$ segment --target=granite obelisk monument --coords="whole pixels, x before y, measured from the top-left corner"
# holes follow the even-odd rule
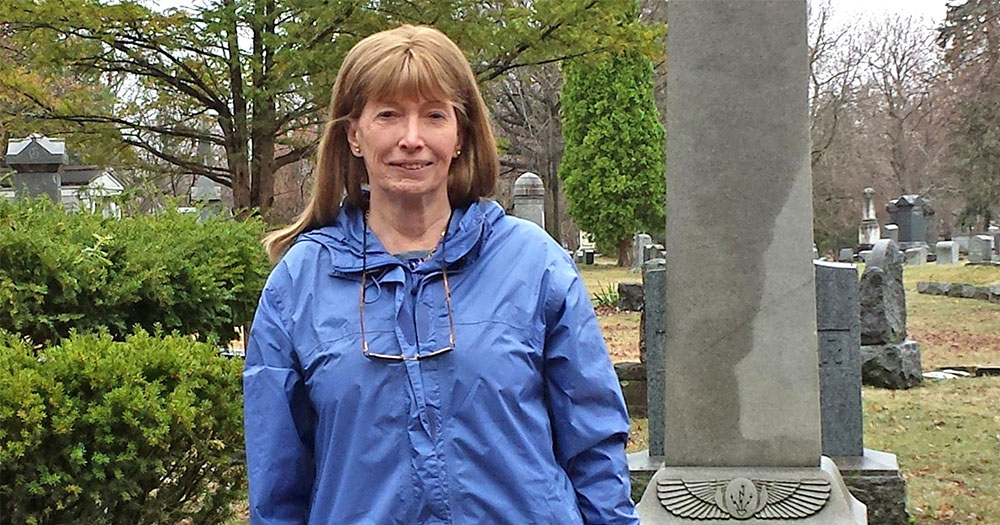
[[[638,507],[643,525],[685,523],[866,524],[865,507],[849,494],[833,462],[822,457],[814,276],[811,258],[812,222],[807,83],[806,0],[671,0],[668,4],[667,180],[666,337],[664,356],[664,465],[650,482]]]

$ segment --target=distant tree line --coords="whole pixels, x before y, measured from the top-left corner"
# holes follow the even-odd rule
[[[998,24],[1000,0],[971,0],[963,4],[949,6],[945,22],[939,27],[924,19],[902,16],[833,25],[835,2],[813,3],[809,23],[811,125],[814,192],[815,238],[823,251],[856,244],[865,187],[875,187],[877,209],[882,223],[888,222],[884,204],[901,194],[922,194],[935,206],[940,234],[951,235],[965,229],[982,230],[997,217],[1000,195],[1000,28]]]

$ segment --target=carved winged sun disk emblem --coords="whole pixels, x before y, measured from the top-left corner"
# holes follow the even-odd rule
[[[754,517],[761,519],[796,519],[810,516],[818,512],[828,501],[831,490],[830,482],[822,478],[798,480],[758,480],[739,477],[731,480],[713,480],[687,481],[680,479],[660,479],[657,484],[657,495],[664,508],[673,515],[683,518],[696,520],[729,519],[745,520]]]

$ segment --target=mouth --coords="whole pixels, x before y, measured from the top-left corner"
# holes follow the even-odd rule
[[[418,170],[429,166],[434,163],[430,161],[414,160],[416,161],[401,161],[389,162],[389,165],[398,168],[406,170]]]

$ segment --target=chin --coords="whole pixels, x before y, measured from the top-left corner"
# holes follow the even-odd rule
[[[430,185],[423,181],[413,181],[411,182],[402,182],[383,188],[384,193],[390,198],[400,198],[404,199],[411,198],[418,198],[433,195],[439,191],[447,195],[447,185]]]

